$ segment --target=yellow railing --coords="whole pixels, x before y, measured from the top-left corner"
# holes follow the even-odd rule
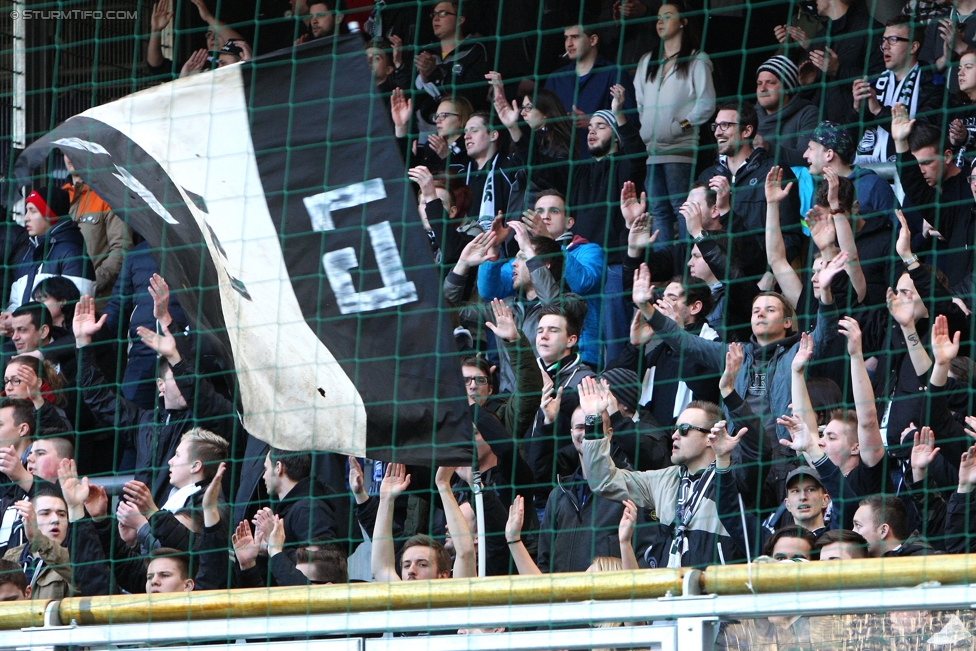
[[[153,595],[127,595],[63,599],[58,606],[60,622],[88,625],[219,619],[455,607],[575,602],[594,600],[651,599],[671,595],[680,596],[686,570],[655,569],[637,571],[494,577],[475,579],[251,589]],[[702,571],[699,582],[702,593],[724,595],[742,594],[751,591],[768,593],[804,591],[910,587],[933,581],[946,585],[976,583],[976,554],[823,562],[711,566]],[[0,604],[0,629],[8,630],[43,625],[47,601]]]

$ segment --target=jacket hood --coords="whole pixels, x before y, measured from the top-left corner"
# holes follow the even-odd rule
[[[779,122],[785,123],[789,120],[802,109],[814,105],[807,99],[794,95],[789,102],[780,108],[780,110],[771,114],[766,114],[765,110],[757,102],[755,106],[759,120],[760,125],[770,122],[774,123]]]

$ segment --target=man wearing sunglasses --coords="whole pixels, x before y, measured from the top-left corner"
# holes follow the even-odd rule
[[[602,418],[609,400],[593,380],[585,380],[580,386],[580,404],[587,417],[584,422],[587,431],[581,445],[581,454],[586,477],[592,491],[602,498],[617,502],[632,500],[637,508],[654,508],[661,523],[670,527],[668,539],[661,544],[652,544],[642,555],[651,567],[690,567],[723,563],[740,558],[741,552],[719,519],[715,499],[716,474],[715,453],[708,438],[712,428],[723,417],[717,404],[694,400],[678,417],[672,435],[671,466],[663,469],[640,472],[619,468],[611,457],[611,439],[604,427]],[[743,489],[746,478],[742,475]],[[736,469],[737,480],[741,473]]]
[[[883,162],[895,159],[895,148],[888,125],[892,117],[892,107],[899,102],[908,108],[910,119],[917,117],[933,119],[941,107],[943,87],[935,84],[931,70],[919,62],[918,53],[924,40],[924,25],[915,23],[912,17],[905,15],[892,17],[887,23],[881,43],[881,48],[886,71],[872,83],[865,78],[855,80],[853,84],[854,111],[858,115],[852,115],[850,121],[869,120],[877,124],[865,131],[857,149],[856,164]]]

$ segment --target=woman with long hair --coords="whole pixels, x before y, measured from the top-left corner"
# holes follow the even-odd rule
[[[687,233],[683,219],[678,218],[678,210],[689,192],[698,142],[698,127],[710,119],[715,107],[715,93],[712,75],[712,64],[708,56],[699,50],[699,39],[682,0],[675,0],[663,5],[658,12],[657,31],[661,41],[661,51],[646,53],[639,62],[634,84],[641,124],[641,134],[648,151],[646,188],[654,218],[653,229],[659,231],[657,242],[659,246],[678,237],[685,240]]]
[[[503,80],[498,72],[490,72],[487,76],[494,90],[494,107],[499,120],[507,129],[512,139],[516,156],[526,164],[528,177],[528,190],[532,194],[551,188],[567,195],[568,175],[568,162],[572,153],[572,124],[560,99],[554,92],[538,87],[509,104],[504,94]]]

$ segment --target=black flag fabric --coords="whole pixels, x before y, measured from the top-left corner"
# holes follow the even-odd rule
[[[256,437],[282,449],[331,451],[409,463],[464,464],[470,462],[472,430],[449,321],[442,309],[439,277],[418,219],[384,103],[371,92],[371,78],[360,40],[352,36],[318,41],[256,60],[181,79],[92,109],[67,121],[29,147],[18,160],[15,177],[25,181],[56,147],[66,154],[87,183],[151,244],[164,277],[177,289],[181,304],[199,331],[214,335],[236,374],[245,427]]]

